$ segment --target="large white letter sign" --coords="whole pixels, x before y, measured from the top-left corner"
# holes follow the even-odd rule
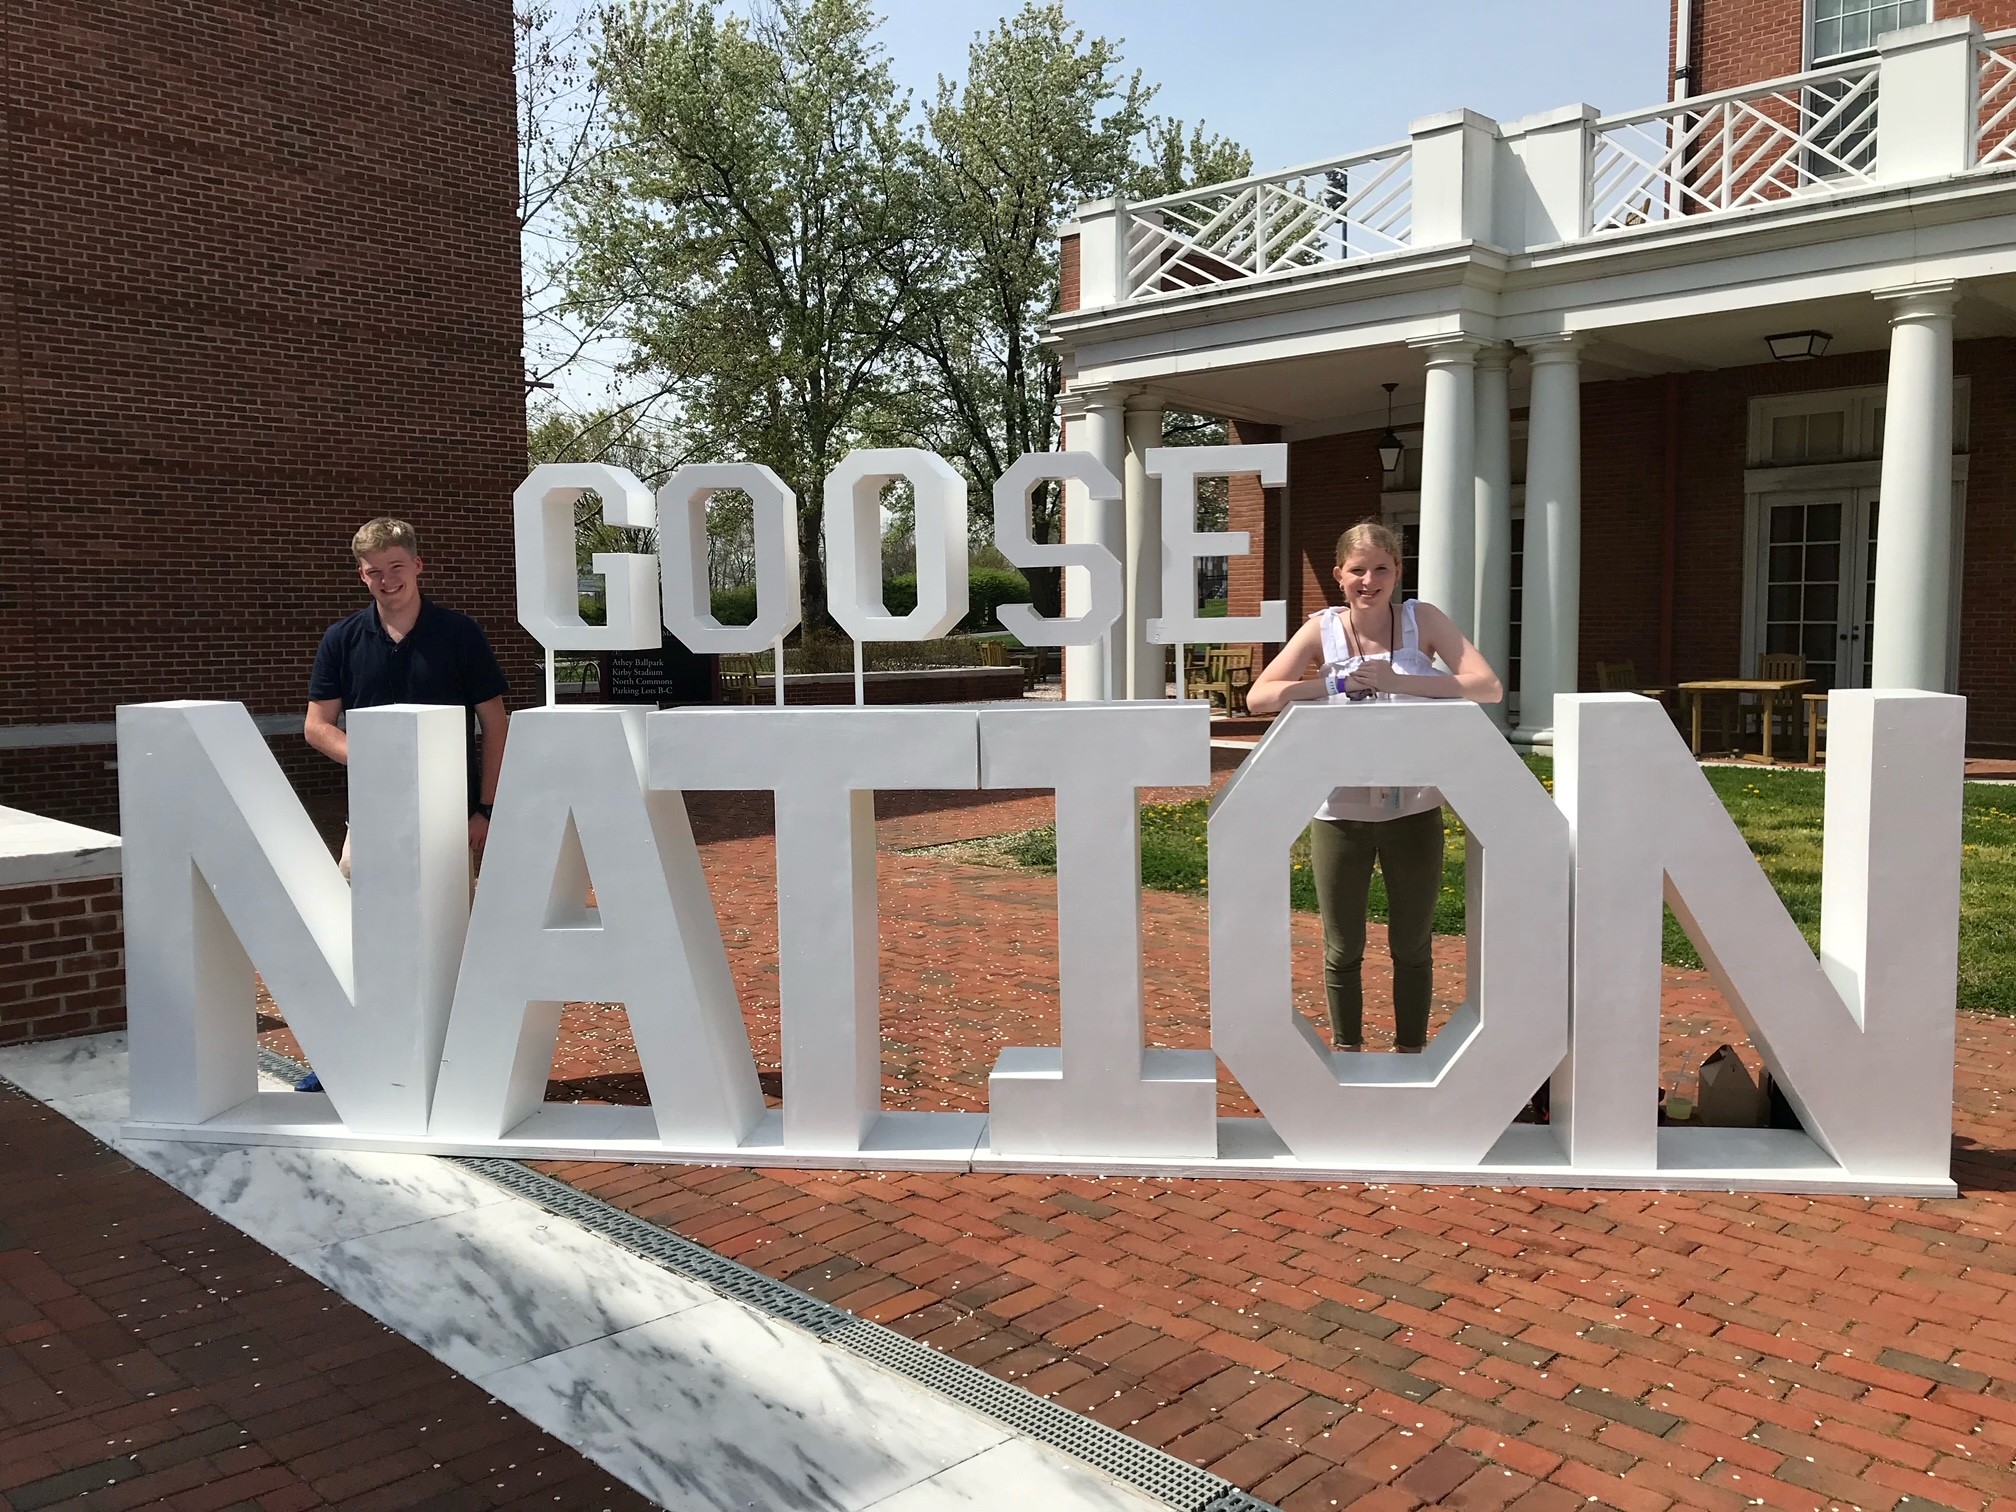
[[[466,857],[465,752],[461,710],[396,706],[353,716],[351,777],[357,881],[355,931],[375,958],[362,974],[363,1002],[352,989],[353,894],[243,706],[229,703],[174,702],[121,708],[118,712],[133,1120],[138,1124],[200,1125],[255,1097],[254,963],[327,1089],[325,1095],[287,1093],[261,1099],[241,1120],[252,1127],[330,1125],[332,1108],[350,1134],[422,1135],[458,924],[452,913],[468,882],[444,864],[444,852]]]
[[[469,916],[468,761],[466,713],[454,706],[396,705],[348,712],[352,922],[356,1021],[345,1033],[371,1047],[386,1073],[351,1085],[336,1071],[324,1084],[337,1087],[347,1127],[355,1132],[425,1136]]]
[[[663,624],[691,651],[712,654],[766,651],[801,622],[796,495],[767,467],[745,462],[729,464],[693,464],[679,468],[657,493]],[[713,494],[729,490],[745,491],[752,501],[757,616],[748,626],[725,626],[712,613],[706,507]]]
[[[584,492],[595,491],[602,500],[604,522],[611,526],[655,530],[657,509],[649,489],[624,469],[594,463],[546,463],[535,467],[514,493],[517,607],[520,624],[547,650],[657,650],[661,645],[657,557],[635,553],[595,553],[592,569],[606,578],[606,624],[590,625],[580,615],[575,546],[575,506]]]
[[[1046,620],[1028,604],[1002,604],[996,609],[1001,623],[1024,645],[1086,646],[1098,643],[1125,608],[1122,565],[1115,555],[1099,543],[1039,544],[1032,539],[1029,508],[1032,491],[1043,481],[1079,482],[1094,502],[1119,501],[1123,492],[1121,483],[1091,452],[1025,453],[997,480],[993,490],[996,546],[1018,568],[1057,567],[1083,569],[1088,589],[1082,614]]]
[[[1217,1153],[1215,1057],[1210,1051],[1143,1049],[1138,787],[1210,783],[1209,710],[1203,703],[1141,703],[988,709],[979,713],[982,786],[1055,788],[1061,1048],[1004,1048],[989,1079],[989,1141],[996,1156],[1128,1157],[1213,1159]]]
[[[1215,799],[1208,829],[1212,1043],[1291,1154],[1305,1166],[1364,1171],[1473,1172],[1567,1051],[1569,844],[1563,817],[1479,707],[1465,702],[1360,707],[1291,705]],[[1481,844],[1481,920],[1472,920],[1471,995],[1420,1056],[1332,1052],[1294,1008],[1291,988],[1287,852],[1333,786],[1437,785]],[[1258,1148],[1260,1141],[1228,1122],[1227,1137]]]
[[[1574,828],[1576,881],[1574,1051],[1566,1076],[1557,1078],[1554,1114],[1577,1170],[1652,1173],[1697,1180],[1773,1170],[1782,1185],[1842,1185],[1841,1176],[1949,1184],[1965,701],[1944,694],[1836,689],[1830,701],[1820,956],[1817,960],[1663,710],[1638,695],[1562,695],[1556,709],[1557,792]],[[1661,899],[1672,908],[1807,1131],[1657,1128]]]
[[[1264,601],[1257,616],[1206,619],[1197,613],[1195,563],[1199,557],[1247,555],[1251,537],[1245,531],[1203,532],[1197,529],[1196,485],[1198,478],[1258,473],[1265,488],[1287,484],[1287,446],[1276,443],[1259,445],[1149,448],[1145,454],[1145,472],[1163,480],[1163,616],[1147,621],[1147,638],[1151,643],[1222,644],[1253,641],[1277,643],[1287,640],[1285,600]]]
[[[824,528],[830,613],[835,621],[856,641],[907,641],[935,639],[948,633],[968,610],[968,511],[965,479],[935,454],[916,447],[854,451],[827,477],[824,487]],[[902,617],[888,614],[882,599],[881,492],[886,485],[906,478],[913,487],[917,598],[915,609]]]
[[[774,796],[778,891],[784,1155],[883,1155],[882,1164],[965,1165],[982,1132],[980,1115],[881,1112],[881,1051],[873,789],[970,789],[977,786],[977,714],[969,709],[919,707],[672,709],[649,715],[649,774],[653,785],[688,790],[770,790]]]
[[[764,1105],[717,923],[681,796],[644,788],[644,710],[638,707],[522,710],[514,717],[436,1094],[432,1132],[447,1141],[494,1141],[509,1133],[535,1147],[564,1141],[599,1148],[662,1146],[689,1151],[733,1151],[759,1121]],[[652,1105],[648,1108],[544,1104],[563,1005],[568,1000],[619,1001],[625,1004]],[[586,906],[592,879],[596,907]]]

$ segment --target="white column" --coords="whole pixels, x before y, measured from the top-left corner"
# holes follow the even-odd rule
[[[1578,675],[1580,546],[1580,449],[1579,338],[1566,336],[1525,343],[1532,365],[1523,553],[1521,678],[1519,743],[1529,745],[1540,739],[1551,744],[1555,695],[1576,692]]]
[[[1162,445],[1164,411],[1161,399],[1142,395],[1126,402],[1124,422],[1126,449],[1124,484],[1125,529],[1126,647],[1124,680],[1116,675],[1116,696],[1137,699],[1161,699],[1167,696],[1163,667],[1167,648],[1146,641],[1146,621],[1161,614],[1161,482],[1145,470],[1145,451]]]
[[[1083,408],[1069,428],[1069,447],[1090,452],[1117,476],[1124,467],[1123,393],[1107,385],[1079,390],[1074,396]],[[1121,694],[1122,671],[1115,654],[1125,646],[1124,616],[1098,644],[1067,649],[1065,657],[1066,698],[1071,701],[1094,701]],[[1099,502],[1088,499],[1080,486],[1073,484],[1066,487],[1066,541],[1100,543],[1125,563],[1125,535],[1121,501]],[[1066,569],[1067,613],[1082,612],[1071,596],[1073,571]]]
[[[1475,359],[1480,343],[1470,337],[1437,337],[1411,344],[1424,349],[1426,365],[1418,576],[1417,590],[1421,599],[1444,610],[1466,635],[1474,635],[1475,460],[1474,443],[1475,406],[1474,393]]]
[[[1509,390],[1510,347],[1494,344],[1481,349],[1476,359],[1474,445],[1475,449],[1474,508],[1475,552],[1475,623],[1470,632],[1474,644],[1501,678],[1507,675],[1510,649],[1510,604],[1511,514]],[[1501,730],[1508,726],[1508,709],[1504,702],[1488,706],[1486,711]]]
[[[1894,302],[1881,469],[1880,512],[1874,588],[1871,683],[1875,688],[1944,691],[1948,669],[1952,536],[1952,321],[1957,292],[1950,282],[1879,292],[1878,297]]]

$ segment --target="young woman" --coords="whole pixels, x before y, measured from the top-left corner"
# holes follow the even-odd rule
[[[1433,918],[1441,883],[1444,836],[1440,793],[1432,787],[1336,788],[1316,816],[1311,831],[1311,862],[1324,929],[1325,987],[1334,1042],[1341,1051],[1363,1048],[1361,971],[1366,939],[1367,899],[1375,859],[1385,877],[1389,947],[1393,963],[1397,1051],[1417,1054],[1426,1044],[1431,995]],[[1502,698],[1502,683],[1483,657],[1442,610],[1418,600],[1399,600],[1402,547],[1395,531],[1369,520],[1350,527],[1337,541],[1335,575],[1345,603],[1314,614],[1263,671],[1248,692],[1248,708],[1270,714],[1299,699],[1359,704],[1456,697],[1489,704]],[[1451,671],[1436,670],[1435,657]]]

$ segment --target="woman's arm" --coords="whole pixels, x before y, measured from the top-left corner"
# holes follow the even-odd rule
[[[1321,631],[1319,619],[1310,618],[1295,634],[1246,691],[1246,706],[1253,714],[1272,714],[1296,700],[1322,700],[1327,693],[1322,676],[1305,677],[1313,661],[1321,665]]]
[[[1503,697],[1502,683],[1489,664],[1441,609],[1417,600],[1415,610],[1420,648],[1452,669],[1448,674],[1413,675],[1396,672],[1388,662],[1368,662],[1352,673],[1352,685],[1371,687],[1378,691],[1430,698],[1461,698],[1480,703],[1498,703]]]

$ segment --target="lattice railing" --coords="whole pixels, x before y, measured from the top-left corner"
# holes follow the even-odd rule
[[[1403,144],[1284,172],[1240,180],[1128,206],[1124,297],[1129,298],[1254,278],[1290,269],[1323,267],[1410,246],[1412,197],[1410,145]]]
[[[1590,161],[1590,230],[1607,231],[1865,185],[1872,182],[1877,139],[1877,68],[1871,61],[1667,104],[1597,121]]]
[[[1977,99],[1975,150],[1976,164],[1983,167],[2016,163],[2016,32],[2003,32],[1986,37],[1976,53],[1976,77]]]

